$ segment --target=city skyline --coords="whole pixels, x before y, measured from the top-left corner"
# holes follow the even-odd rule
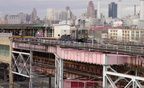
[[[57,10],[65,8],[67,6],[69,6],[74,14],[75,15],[78,17],[79,16],[87,10],[87,6],[89,2],[89,1],[93,1],[95,9],[97,9],[97,0],[84,0],[82,3],[81,0],[68,0],[70,1],[62,0],[20,0],[22,1],[16,0],[11,0],[11,1],[10,3],[10,1],[10,0],[5,1],[0,1],[0,5],[1,7],[0,12],[2,12],[8,14],[16,14],[20,12],[22,12],[30,14],[32,12],[33,8],[36,8],[37,9],[37,13],[39,17],[43,19],[46,15],[46,9],[49,8],[53,8]],[[140,1],[138,0],[123,0],[122,4],[123,12],[127,11],[126,12],[128,13],[122,13],[122,16],[131,15],[133,15],[134,12],[133,11],[134,5],[138,6],[137,7],[137,14],[139,11]],[[107,1],[101,0],[101,13],[103,13],[106,17],[108,16],[107,11],[108,13],[108,5],[110,2],[114,2],[116,3],[119,1],[117,0],[113,0]],[[11,3],[11,2],[15,2],[13,3]]]

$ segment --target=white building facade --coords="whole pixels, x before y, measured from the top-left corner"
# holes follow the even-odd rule
[[[110,39],[114,39],[120,41],[122,41],[123,37],[122,39],[123,35],[123,30],[121,29],[108,29],[108,35]]]
[[[54,25],[54,38],[59,38],[63,35],[70,35],[70,25],[60,24],[56,24],[58,25]]]

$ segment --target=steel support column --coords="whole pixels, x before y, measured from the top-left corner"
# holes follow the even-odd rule
[[[30,57],[31,55],[30,60],[30,64],[29,62],[30,69],[29,82],[29,88],[33,88],[33,87],[32,74],[32,69],[33,57],[33,53],[34,52],[30,51]]]
[[[13,60],[11,71],[14,75],[15,74],[23,76],[29,78],[29,88],[32,88],[32,69],[33,57],[33,53],[31,50],[30,53],[16,51],[12,51],[12,62]]]
[[[49,75],[49,88],[53,88],[51,86],[51,75]]]
[[[63,59],[59,58],[55,53],[55,88],[63,88]]]
[[[104,61],[103,65],[104,63],[103,68],[103,88],[107,88],[107,80],[106,76],[107,66],[107,55],[105,53],[103,56],[103,63]]]
[[[13,79],[12,67],[10,63],[9,68],[9,85],[10,83],[9,88],[13,88],[14,84]]]

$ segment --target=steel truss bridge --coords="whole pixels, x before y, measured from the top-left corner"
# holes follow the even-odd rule
[[[82,82],[84,82],[84,86],[82,87],[86,88],[88,82],[92,82],[104,88],[143,88],[144,83],[144,79],[143,75],[144,71],[143,66],[144,66],[143,62],[144,58],[143,59],[144,51],[144,46],[126,45],[104,44],[99,44],[81,43],[81,44],[73,42],[56,41],[56,40],[41,39],[19,38],[11,37],[13,38],[9,38],[12,40],[12,45],[13,49],[12,53],[13,61],[13,65],[12,70],[14,74],[18,74],[30,78],[29,87],[32,88],[32,80],[34,73],[43,73],[53,75],[55,78],[55,88],[65,88],[64,81],[65,80],[70,78],[71,80],[73,79],[77,80],[78,79],[90,79]],[[47,57],[46,54],[50,54]]]

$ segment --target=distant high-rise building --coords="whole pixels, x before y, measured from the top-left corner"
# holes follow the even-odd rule
[[[69,6],[66,7],[67,15],[67,19],[70,20],[73,18],[73,15],[71,11]]]
[[[66,9],[61,9],[60,12],[60,20],[67,20],[68,18],[68,14]]]
[[[55,20],[55,9],[53,8],[49,8],[47,9],[46,18],[48,20]]]
[[[52,8],[48,8],[47,10],[46,21],[47,24],[54,24],[60,21],[73,20],[74,19],[74,15],[73,15],[72,11],[71,11],[69,6],[66,7],[66,8],[58,10],[59,11],[54,11],[56,10]]]
[[[114,2],[112,2],[109,4],[108,17],[117,18],[117,4]]]
[[[36,8],[34,8],[31,14],[31,23],[36,23],[36,21],[38,17],[37,16],[37,12]]]
[[[24,13],[20,12],[18,15],[21,20],[21,24],[26,23],[26,15]]]
[[[87,8],[87,17],[95,18],[93,17],[95,17],[95,13],[94,6],[92,1],[90,1]]]
[[[100,8],[101,4],[101,0],[97,0],[97,18],[100,19],[101,19],[101,6]]]
[[[30,17],[32,17],[28,14],[26,14],[26,23],[29,23],[30,21]]]
[[[8,15],[7,18],[7,23],[10,24],[21,24],[21,18],[17,15]]]
[[[74,17],[72,12],[71,11],[69,6],[68,5],[65,9],[61,9],[59,12],[59,20],[72,20]]]
[[[55,9],[53,8],[48,8],[46,12],[46,23],[49,25],[53,24],[53,21],[56,20],[57,16],[56,18]]]
[[[95,18],[97,18],[97,10],[95,8],[94,12],[95,14]]]
[[[117,16],[118,14],[117,18],[121,19],[122,15],[122,0],[118,0],[118,9],[117,14],[118,12]]]

